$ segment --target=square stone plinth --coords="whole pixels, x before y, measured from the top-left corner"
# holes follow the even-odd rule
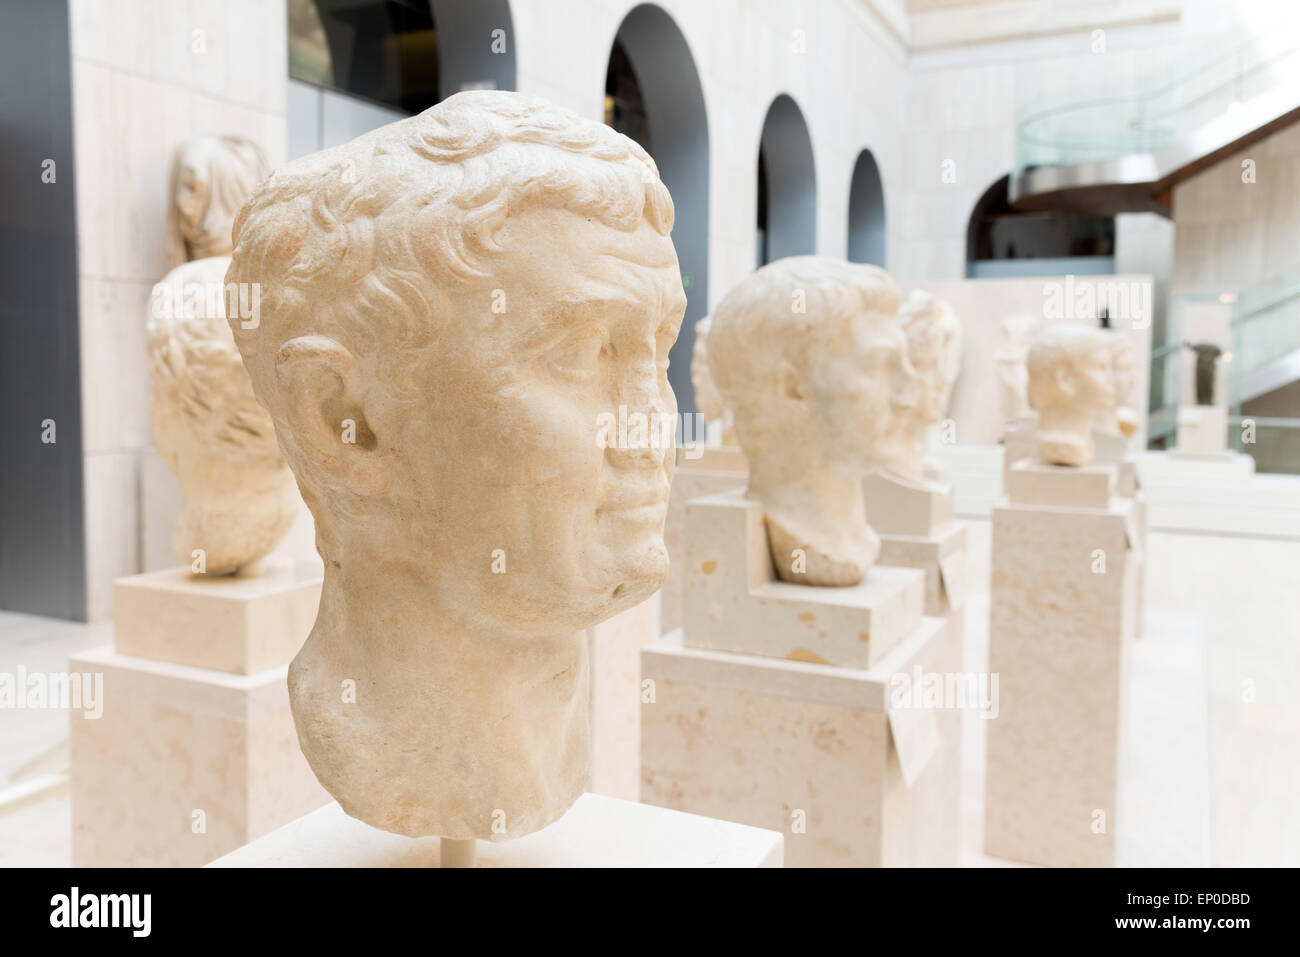
[[[583,795],[557,823],[513,841],[477,842],[476,855],[478,867],[782,867],[783,839],[779,833],[588,793]],[[439,840],[433,837],[409,838],[376,829],[347,815],[333,802],[212,863],[211,867],[436,867],[439,863]]]
[[[1006,506],[993,509],[989,647],[989,670],[999,678],[999,712],[987,725],[985,849],[987,855],[1052,866],[1113,866],[1115,857],[1117,767],[1120,750],[1127,654],[1140,616],[1137,586],[1138,565],[1131,546],[1130,501],[1117,499],[1109,510]]]
[[[319,561],[270,565],[259,575],[247,577],[231,576],[199,577],[180,567],[118,579],[114,583],[114,645],[119,654],[248,676],[288,664],[307,638],[315,622],[320,599],[322,575]]]
[[[744,488],[748,482],[746,470],[706,468],[699,463],[705,460],[687,461],[679,450],[676,469],[672,480],[664,537],[669,556],[669,570],[660,593],[660,635],[682,627],[685,585],[684,565],[687,539],[687,503],[695,499]]]
[[[73,866],[200,866],[326,803],[329,799],[300,752],[289,704],[285,666],[245,676],[126,657],[104,648],[73,657],[71,671],[103,674],[103,716],[87,720],[78,711],[71,714],[70,751]]]
[[[944,866],[957,861],[960,709],[926,708],[914,716],[932,724],[938,743],[908,787],[891,721],[891,696],[900,675],[956,673],[961,666],[961,650],[941,619],[927,618],[874,669],[860,670],[686,648],[678,632],[661,638],[643,653],[642,671],[654,698],[642,706],[642,801],[785,833],[786,866]]]
[[[686,589],[684,641],[690,647],[861,668],[873,666],[919,624],[924,600],[924,574],[918,570],[880,565],[872,567],[861,585],[841,588],[808,586],[775,580],[761,503],[747,499],[740,490],[690,502],[687,507],[688,532],[685,565]]]
[[[639,793],[640,770],[639,757],[640,721],[640,656],[642,649],[658,637],[659,595],[655,596],[587,630],[591,680],[589,719],[591,739],[591,791],[604,796],[636,800]]]
[[[928,537],[941,535],[952,524],[954,513],[952,486],[931,481],[913,482],[894,476],[874,472],[863,480],[864,503],[868,522],[880,536],[897,535]]]
[[[1061,507],[1087,509],[1107,509],[1115,492],[1117,468],[1114,464],[1096,463],[1080,467],[1049,465],[1030,460],[1023,460],[1011,466],[1006,476],[1006,494],[1010,505]]]

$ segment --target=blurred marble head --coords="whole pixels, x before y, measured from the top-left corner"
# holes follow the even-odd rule
[[[960,323],[950,304],[922,290],[914,290],[903,304],[900,314],[907,340],[909,361],[918,374],[919,392],[915,415],[918,423],[925,425],[937,423],[945,414],[961,367],[962,339]]]
[[[730,291],[715,310],[709,335],[710,367],[727,406],[733,412],[737,437],[749,464],[749,495],[763,502],[775,568],[784,580],[816,585],[851,585],[860,582],[879,553],[879,539],[865,522],[860,482],[869,470],[898,460],[911,435],[911,417],[919,398],[920,382],[908,359],[908,343],[898,316],[900,294],[891,278],[880,268],[815,255],[782,259],[758,269]],[[787,560],[795,551],[807,558],[805,571]]]
[[[255,186],[269,174],[269,166],[261,149],[252,141],[236,136],[198,136],[185,141],[175,151],[170,176],[167,249],[169,268],[200,258],[230,254],[233,247],[232,230],[235,217]]]
[[[730,427],[730,414],[714,380],[709,364],[708,339],[712,324],[711,318],[706,316],[697,321],[694,328],[695,334],[691,366],[691,376],[697,407],[707,422],[722,421],[728,432],[732,431]]]
[[[228,323],[224,281],[229,258],[211,257],[178,266],[152,291],[146,327],[152,380],[151,415],[156,449],[178,478],[184,502],[173,536],[173,547],[180,560],[202,574],[219,575],[239,571],[270,552],[291,529],[299,503],[292,476],[281,454],[270,416],[256,399]]]
[[[1093,416],[1114,410],[1116,390],[1110,335],[1102,330],[1076,323],[1052,322],[1039,329],[1030,345],[1027,359],[1029,404],[1040,413],[1038,430],[1040,458],[1049,464],[1084,465],[1091,459],[1093,451],[1091,429]]]
[[[898,414],[917,405],[920,383],[908,359],[907,341],[898,317],[899,293],[891,278],[880,268],[816,255],[785,258],[760,268],[732,289],[715,310],[709,335],[710,367],[727,407],[733,411],[738,439],[751,465],[780,459],[833,468],[847,475],[868,470],[890,459],[890,449],[907,431]]]

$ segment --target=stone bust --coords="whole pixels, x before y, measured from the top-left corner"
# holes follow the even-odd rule
[[[168,268],[196,259],[230,254],[232,247],[231,231],[235,216],[255,185],[265,178],[270,170],[264,155],[255,143],[237,136],[200,136],[184,141],[174,154],[170,177],[167,246]]]
[[[899,317],[899,293],[892,279],[880,268],[815,255],[782,259],[758,269],[730,291],[714,311],[709,336],[712,372],[727,406],[734,412],[736,437],[749,463],[748,497],[762,502],[775,571],[784,580],[808,585],[849,586],[860,583],[878,556],[881,542],[866,520],[861,483],[868,471],[898,459],[909,438],[910,410],[916,404],[920,385],[907,357],[907,343]],[[807,558],[801,573],[791,558],[797,549]]]
[[[718,389],[709,366],[708,349],[708,337],[712,324],[711,318],[706,316],[697,321],[691,364],[691,378],[697,405],[706,422],[721,422],[723,430],[722,446],[736,446],[733,418]]]
[[[1115,330],[1104,330],[1110,342],[1114,383],[1114,403],[1111,408],[1101,414],[1099,423],[1103,432],[1113,435],[1117,434],[1127,438],[1138,432],[1139,422],[1136,411],[1131,407],[1136,387],[1135,363],[1132,346],[1127,337]]]
[[[589,776],[587,629],[654,594],[666,575],[665,521],[673,448],[609,448],[600,438],[602,417],[618,409],[672,419],[677,407],[665,370],[686,306],[671,232],[673,203],[646,152],[612,128],[516,93],[476,91],[453,96],[424,112],[290,164],[259,187],[238,216],[229,281],[261,284],[261,322],[255,330],[230,322],[259,398],[267,408],[314,520],[325,569],[319,618],[289,670],[289,691],[301,747],[318,778],[348,814],[393,833],[458,840],[520,837],[558,819],[584,790]]]
[[[995,355],[1004,422],[1009,423],[1028,414],[1030,410],[1027,396],[1028,378],[1026,365],[1029,342],[1032,331],[1038,320],[1033,315],[1021,314],[1005,317],[1000,324],[1002,342]]]
[[[1042,462],[1055,465],[1082,466],[1088,464],[1094,453],[1092,423],[1095,416],[1113,410],[1115,402],[1114,370],[1109,335],[1099,329],[1076,323],[1058,321],[1046,324],[1039,329],[1030,345],[1027,358],[1029,404],[1039,413],[1037,436],[1039,457]]]
[[[300,505],[294,481],[279,448],[270,416],[256,399],[228,323],[224,279],[230,258],[218,255],[175,267],[153,290],[146,327],[152,381],[151,420],[156,449],[178,479],[184,504],[173,531],[173,548],[179,559],[198,575],[253,574],[257,561],[274,549],[291,528]]]
[[[909,481],[922,482],[926,479],[926,461],[931,430],[945,415],[961,365],[962,343],[960,323],[949,304],[922,290],[914,290],[903,304],[900,314],[908,346],[908,358],[920,381],[916,405],[906,407],[905,414],[910,420],[908,439],[901,447],[902,457],[890,469]]]

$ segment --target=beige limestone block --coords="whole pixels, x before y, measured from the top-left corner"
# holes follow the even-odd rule
[[[589,629],[587,633],[591,670],[590,724],[591,728],[591,792],[610,797],[636,801],[639,792],[640,682],[640,651],[659,635],[659,595],[655,596]]]
[[[777,580],[766,545],[761,505],[736,490],[687,504],[687,544],[685,556],[685,643],[694,647],[860,668],[872,666],[917,627],[924,600],[924,576],[921,571],[880,565],[874,566],[860,585],[844,588],[823,588]]]
[[[689,501],[737,489],[743,489],[747,481],[747,468],[738,449],[735,457],[711,458],[709,452],[728,452],[724,449],[705,449],[705,455],[697,459],[689,459],[679,449],[676,469],[673,476],[664,536],[669,555],[669,568],[660,596],[660,633],[665,634],[681,627],[685,584],[686,506]]]
[[[244,676],[128,657],[105,648],[76,655],[69,663],[70,671],[103,674],[101,718],[89,719],[74,711],[70,717],[70,756],[73,865],[79,867],[200,866],[326,803],[329,797],[316,780],[298,748],[282,667]]]
[[[952,866],[957,861],[960,709],[934,709],[940,745],[910,789],[905,783],[890,725],[891,688],[896,675],[955,673],[961,666],[960,642],[952,639],[943,620],[926,618],[888,657],[868,671],[684,647],[679,632],[662,637],[643,653],[643,676],[653,683],[654,698],[642,707],[642,801],[785,833],[786,866]]]
[[[589,793],[580,796],[564,816],[548,827],[514,841],[499,843],[478,842],[477,867],[564,868],[590,867],[609,868],[738,868],[783,866],[783,837],[779,833]],[[377,830],[346,815],[337,804],[331,803],[211,863],[216,868],[278,867],[366,868],[381,867],[437,867],[440,863],[440,846],[437,838],[409,838]]]
[[[1027,357],[1029,405],[1038,412],[1037,436],[1038,456],[1044,464],[1078,466],[1087,465],[1094,453],[1092,430],[1094,417],[1113,411],[1115,404],[1115,371],[1111,348],[1112,337],[1101,330],[1077,323],[1057,322],[1042,326],[1033,337]]]
[[[954,513],[952,487],[925,479],[913,480],[888,472],[874,472],[863,479],[863,491],[867,512],[873,526],[883,539],[889,535],[903,535],[928,537],[940,535],[952,524]]]
[[[314,563],[279,563],[258,574],[200,578],[178,568],[127,577],[114,581],[114,647],[118,654],[244,675],[286,666],[300,648],[314,624],[321,592],[321,569]]]
[[[1107,510],[1035,506],[1005,506],[994,509],[988,669],[999,676],[999,715],[987,723],[985,850],[988,855],[1053,866],[1112,866],[1115,860],[1116,792],[1128,650],[1137,626],[1137,569],[1129,544],[1128,519],[1133,503],[1117,498]]]
[[[604,125],[517,92],[471,91],[452,96],[428,110],[281,168],[259,186],[237,217],[228,282],[259,284],[261,321],[252,329],[229,317],[245,365],[314,518],[325,572],[317,624],[288,671],[290,697],[303,754],[344,811],[368,824],[406,836],[508,840],[539,830],[559,819],[588,786],[591,766],[588,629],[646,600],[663,584],[668,558],[663,538],[673,448],[650,442],[677,414],[665,367],[686,307],[680,268],[672,241],[673,205],[652,160],[639,145]],[[648,429],[612,435],[607,423],[644,417]]]
[[[761,504],[777,576],[803,585],[844,587],[860,584],[879,553],[879,541],[864,512],[860,481],[871,469],[903,460],[914,439],[914,421],[902,412],[917,407],[921,392],[920,380],[908,359],[908,343],[899,315],[899,292],[887,273],[877,267],[817,256],[796,256],[764,265],[729,291],[714,311],[708,337],[710,370],[727,407],[734,413],[736,436],[749,464],[748,496]],[[803,554],[802,569],[794,571],[788,557],[796,550]]]
[[[1107,509],[1116,491],[1117,465],[1097,464],[1079,467],[1047,465],[1028,459],[1016,463],[1008,470],[1006,484],[1007,499],[1011,505],[1048,506],[1088,509]]]

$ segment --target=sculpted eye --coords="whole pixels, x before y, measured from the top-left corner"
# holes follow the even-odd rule
[[[580,384],[592,381],[598,376],[600,367],[599,359],[605,347],[605,336],[597,330],[587,329],[570,335],[547,354],[545,361],[547,367],[555,376],[570,382]]]

